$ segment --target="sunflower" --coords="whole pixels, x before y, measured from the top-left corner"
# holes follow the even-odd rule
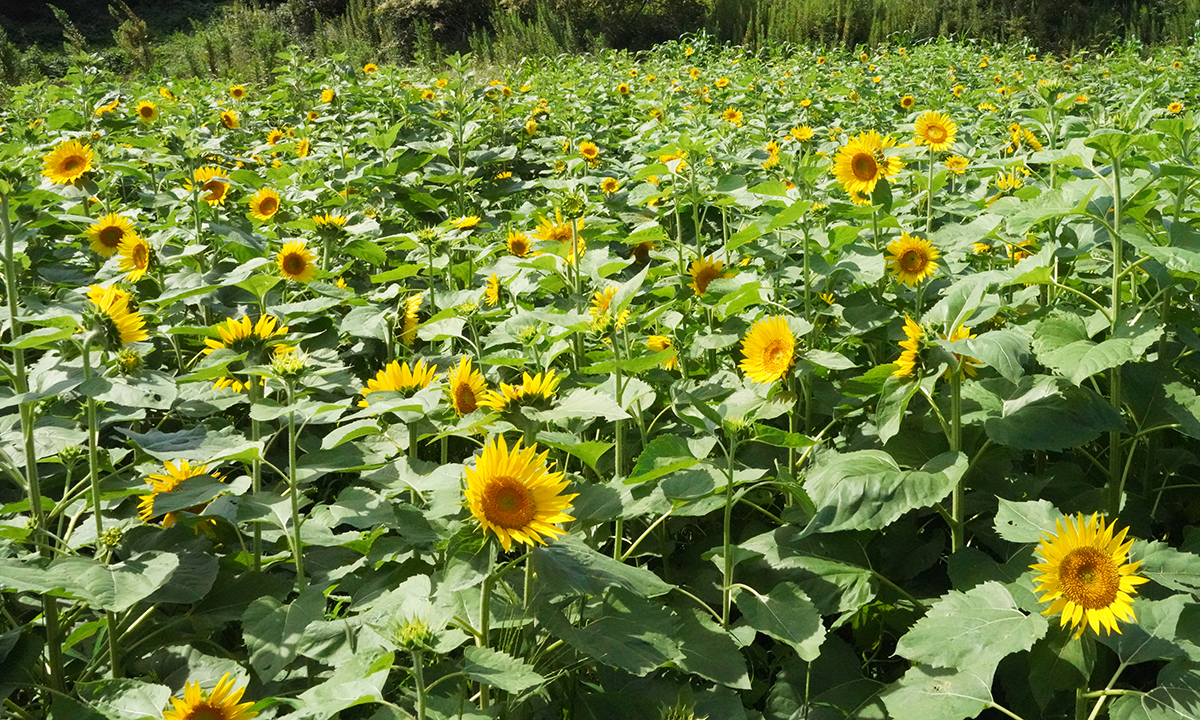
[[[139,518],[144,522],[148,522],[155,517],[154,504],[158,496],[175,491],[185,480],[196,476],[210,475],[207,470],[207,465],[191,466],[188,460],[179,460],[176,464],[166,460],[164,465],[166,474],[151,474],[144,481],[151,486],[151,494],[142,496],[139,505]],[[167,512],[163,518],[162,527],[169,527],[175,523],[177,516],[176,512]],[[187,508],[187,512],[198,513],[203,509],[203,505]],[[212,476],[220,479],[219,475]]]
[[[540,240],[546,241],[569,242],[572,240],[572,229],[570,221],[564,221],[560,211],[556,210],[555,221],[553,222],[544,216],[539,219],[539,226],[534,232],[534,237]],[[582,221],[578,224],[582,228]]]
[[[362,69],[365,74],[371,74],[377,71],[377,65],[373,63],[366,63]]]
[[[489,277],[487,281],[484,297],[484,302],[490,307],[494,307],[500,303],[500,282],[497,274],[493,273]]]
[[[595,292],[593,296],[592,303],[589,313],[594,317],[607,313],[618,289],[616,285],[608,285],[604,290]]]
[[[801,142],[809,140],[813,137],[814,133],[811,127],[807,125],[800,125],[792,128],[789,132],[789,136],[795,140]]]
[[[529,237],[525,232],[515,231],[508,234],[506,240],[506,245],[508,250],[512,255],[523,258],[527,256],[531,249],[531,242]]]
[[[238,113],[234,110],[224,110],[220,116],[220,121],[223,126],[230,130],[237,129],[240,125]]]
[[[126,279],[130,282],[136,282],[141,279],[150,266],[151,256],[151,249],[147,241],[135,234],[129,234],[123,238],[118,248],[120,254],[119,269],[126,273]]]
[[[91,170],[94,157],[89,145],[82,144],[75,139],[58,144],[49,155],[43,157],[44,167],[41,174],[55,184],[71,184],[79,179],[86,173]]]
[[[246,688],[234,689],[234,682],[226,672],[211,693],[202,693],[199,683],[187,682],[184,699],[171,698],[173,709],[166,711],[162,720],[250,720],[258,715],[257,711],[250,710],[254,703],[239,703]]]
[[[114,98],[111,102],[97,106],[93,112],[97,116],[101,116],[113,112],[120,103],[120,98]]]
[[[502,435],[498,435],[486,444],[478,457],[474,468],[465,467],[466,503],[486,534],[489,530],[494,533],[506,552],[510,550],[513,540],[530,545],[545,544],[544,537],[552,540],[566,532],[554,524],[574,520],[565,511],[576,494],[562,495],[568,484],[562,472],[550,472],[546,466],[547,450],[538,455],[536,444],[523,450],[519,440],[510,452]]]
[[[458,229],[469,229],[475,227],[481,220],[480,216],[474,215],[469,215],[451,219],[452,224]]]
[[[89,287],[88,298],[106,320],[105,325],[113,345],[133,343],[148,339],[148,334],[144,328],[145,322],[140,313],[130,310],[128,306],[130,297],[128,293],[115,287],[102,287],[93,285]]]
[[[647,348],[653,352],[659,352],[675,347],[672,340],[669,336],[652,335],[647,338]],[[676,356],[668,359],[661,364],[661,367],[667,370],[674,370],[678,368],[678,357]]]
[[[314,215],[310,217],[318,230],[338,231],[346,225],[347,219],[343,216],[335,214],[326,213],[322,215]]]
[[[956,362],[961,362],[962,373],[973,378],[977,373],[977,367],[981,365],[981,362],[975,358],[954,353]],[[977,336],[969,331],[971,329],[964,325],[960,325],[957,329],[951,332],[949,336],[940,333],[941,339],[953,342],[966,339],[974,338]],[[950,368],[943,375],[944,378],[949,379],[950,373]]]
[[[651,252],[657,249],[658,246],[656,242],[652,241],[644,241],[635,245],[631,250],[631,257],[637,262],[643,264],[649,261]]]
[[[957,175],[962,175],[969,164],[969,160],[963,156],[953,155],[946,159],[945,164],[949,171]]]
[[[472,413],[480,407],[482,399],[486,391],[486,382],[480,371],[473,367],[469,356],[464,356],[460,361],[459,365],[450,370],[447,377],[447,391],[450,397],[452,406],[456,413],[461,416]]]
[[[597,145],[587,140],[583,140],[579,146],[579,152],[580,156],[594,166],[598,161],[600,151]]]
[[[250,215],[255,219],[264,221],[268,220],[275,215],[280,206],[280,196],[274,189],[263,187],[250,199]]]
[[[243,85],[239,84],[229,88],[229,93],[232,98],[236,100],[240,100],[246,96],[247,92]]]
[[[912,375],[918,362],[921,349],[921,344],[924,334],[922,327],[906,315],[903,329],[906,336],[905,340],[898,343],[902,349],[901,357],[897,360],[898,369],[893,372],[893,376],[902,377]]]
[[[928,241],[904,232],[900,238],[889,243],[886,251],[892,254],[886,259],[890,262],[892,271],[905,285],[914,286],[934,273],[936,269],[935,261],[940,257],[940,252]]]
[[[872,194],[879,180],[896,174],[904,165],[898,158],[884,156],[884,149],[893,146],[894,142],[891,137],[880,137],[876,131],[872,130],[852,139],[844,146],[840,148],[833,164],[833,172],[848,194],[859,197]]]
[[[617,87],[617,92],[621,95],[628,95],[630,92],[630,88],[627,83],[621,82]]]
[[[551,369],[531,377],[527,371],[523,373],[522,383],[512,385],[501,383],[499,392],[489,390],[479,403],[498,411],[503,411],[514,405],[545,405],[555,394],[563,376],[556,376],[555,371]]]
[[[741,349],[744,357],[739,366],[751,380],[762,383],[772,383],[782,378],[795,361],[795,339],[783,315],[760,319],[750,328],[743,340]]]
[[[277,256],[277,264],[282,275],[286,278],[297,282],[306,283],[310,281],[315,277],[316,269],[314,262],[316,258],[315,254],[306,248],[306,242],[302,240],[292,240],[285,244]]]
[[[536,120],[531,118],[532,119],[527,120],[524,126],[525,133],[529,135],[533,135],[537,133],[538,124]]]
[[[933,111],[927,111],[918,118],[915,124],[915,144],[920,145],[928,145],[931,150],[938,151],[948,150],[956,140],[957,125],[946,114]]]
[[[320,116],[317,110],[311,110],[307,113],[306,117],[309,122],[315,122]]]
[[[136,106],[135,111],[139,120],[146,123],[150,123],[154,121],[158,118],[159,112],[156,105],[152,102],[148,101],[142,101]]]
[[[620,183],[616,178],[606,177],[600,182],[600,190],[606,195],[610,195],[616,192],[620,187]]]
[[[283,139],[284,135],[282,130],[276,128],[269,131],[266,136],[266,141],[268,145],[273,146]]]
[[[406,363],[402,364],[398,361],[393,361],[386,366],[376,374],[375,378],[368,380],[366,387],[362,392],[363,399],[358,402],[360,407],[369,407],[367,396],[372,392],[387,391],[400,393],[407,397],[411,397],[416,391],[426,388],[438,379],[435,366],[425,364],[423,360],[418,360],[415,366],[411,367]]]
[[[1170,114],[1178,115],[1182,113],[1184,109],[1184,104],[1180,101],[1174,101],[1169,104],[1167,109]]]
[[[1114,534],[1115,524],[1108,524],[1096,514],[1086,519],[1080,514],[1073,518],[1067,517],[1056,522],[1057,534],[1045,534],[1035,551],[1044,561],[1029,567],[1042,573],[1035,581],[1035,592],[1045,593],[1039,600],[1052,602],[1042,615],[1060,614],[1060,626],[1072,625],[1078,628],[1075,637],[1079,638],[1088,625],[1098,636],[1101,626],[1108,635],[1114,630],[1121,633],[1117,620],[1136,622],[1131,606],[1137,585],[1148,582],[1147,578],[1134,575],[1141,562],[1125,562],[1133,540],[1124,541],[1128,527]]]
[[[724,261],[713,261],[711,254],[706,258],[698,258],[693,260],[689,268],[689,273],[694,281],[688,286],[693,289],[696,296],[703,296],[710,282],[717,279],[732,277],[732,274],[722,274]]]
[[[913,96],[909,95],[904,95],[900,101],[900,105],[903,109],[908,110],[912,108],[915,104],[915,100]]]
[[[722,113],[721,118],[736,127],[741,127],[743,120],[743,116],[742,112],[732,107],[729,107]]]
[[[279,326],[277,318],[269,315],[263,315],[253,324],[248,316],[244,316],[239,320],[229,319],[213,328],[222,339],[206,338],[203,354],[209,354],[215,350],[228,349],[240,354],[246,352],[251,363],[259,364],[265,351],[281,341],[276,339],[287,334],[289,326]]]
[[[336,97],[335,91],[329,88],[324,88],[321,93],[321,103],[329,103],[333,102]]]
[[[92,250],[101,256],[106,258],[112,256],[118,249],[121,243],[126,237],[135,235],[134,229],[129,219],[111,212],[94,223],[84,232],[84,237],[90,241]]]
[[[199,191],[206,194],[202,195],[200,199],[211,205],[219,205],[223,204],[228,193],[228,177],[222,169],[214,167],[203,167],[194,171],[193,182],[199,186]],[[187,189],[192,191],[193,183],[187,183]]]
[[[400,339],[403,344],[407,346],[411,345],[416,337],[416,330],[419,323],[419,313],[422,303],[422,293],[417,293],[412,295],[404,302],[403,323],[400,335]]]

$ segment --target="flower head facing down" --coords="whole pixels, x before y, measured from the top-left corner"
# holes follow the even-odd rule
[[[896,174],[904,165],[898,158],[885,156],[884,150],[894,145],[894,141],[890,136],[881,138],[876,131],[872,130],[855,137],[839,150],[833,164],[833,173],[849,195],[856,196],[869,195],[873,192],[879,180]]]
[[[1042,562],[1029,566],[1042,574],[1034,579],[1035,591],[1043,594],[1038,601],[1051,603],[1042,615],[1060,614],[1060,626],[1077,628],[1075,637],[1080,637],[1088,626],[1098,635],[1102,626],[1106,634],[1121,633],[1117,620],[1136,622],[1131,604],[1138,585],[1149,581],[1134,574],[1141,562],[1127,563],[1127,556],[1133,540],[1125,541],[1128,527],[1115,534],[1115,524],[1108,524],[1094,513],[1089,519],[1081,515],[1056,521],[1057,533],[1044,535],[1035,552],[1041,557]]]
[[[306,283],[312,280],[316,276],[315,253],[306,248],[306,242],[302,240],[292,240],[285,244],[277,255],[277,264],[281,274],[287,279],[297,282]]]
[[[928,145],[930,149],[938,152],[947,150],[954,144],[958,127],[948,115],[932,111],[927,111],[920,116],[914,125],[915,135],[915,143],[919,145]]]
[[[368,381],[362,393],[363,397],[358,403],[360,407],[369,407],[367,396],[372,393],[382,391],[396,392],[408,397],[429,386],[438,379],[435,366],[425,364],[423,360],[418,360],[415,366],[411,367],[406,363],[402,364],[398,361],[393,361]]]
[[[101,317],[108,345],[115,346],[147,340],[149,336],[144,328],[145,322],[139,312],[129,310],[130,297],[128,293],[115,287],[90,286],[88,297]]]
[[[125,237],[137,235],[129,219],[114,213],[111,213],[102,217],[92,224],[84,233],[84,237],[89,240],[92,251],[105,258],[109,257],[116,253]]]
[[[940,252],[927,240],[911,236],[905,231],[899,239],[894,240],[886,247],[889,254],[888,259],[892,273],[904,284],[914,286],[931,275],[936,271],[936,261],[940,256]]]
[[[494,307],[499,304],[501,287],[498,275],[494,273],[489,276],[485,289],[484,302],[490,307]]]
[[[82,144],[75,139],[58,144],[49,154],[43,157],[43,166],[42,174],[55,184],[71,184],[77,181],[86,173],[91,170],[94,156],[90,146]]]
[[[262,221],[270,220],[280,208],[280,197],[277,191],[271,188],[263,187],[250,199],[249,211],[252,218]]]
[[[211,692],[203,692],[198,682],[187,682],[183,699],[171,698],[173,708],[165,712],[162,720],[250,720],[259,714],[251,709],[253,702],[239,703],[246,688],[234,688],[234,681],[226,672]]]
[[[763,383],[773,383],[784,377],[795,362],[795,339],[784,316],[780,315],[761,319],[752,326],[742,341],[742,353],[744,357],[739,366],[752,381]]]
[[[180,460],[175,463],[167,460],[164,465],[165,473],[151,474],[144,481],[151,486],[151,493],[141,497],[139,505],[139,518],[144,522],[148,522],[159,514],[154,509],[155,501],[159,496],[173,492],[185,481],[194,477],[210,475],[219,479],[219,475],[210,474],[204,464],[192,467],[188,460]],[[169,527],[174,524],[177,518],[177,512],[166,512],[162,521],[163,527]],[[206,504],[187,508],[187,512],[199,513]]]
[[[647,338],[647,348],[653,352],[661,352],[675,347],[673,341],[669,336],[652,335]],[[667,370],[674,370],[678,368],[678,355],[666,359],[660,366]]]
[[[204,354],[209,354],[215,350],[229,349],[238,354],[246,353],[251,364],[257,364],[266,360],[266,350],[281,343],[280,338],[288,333],[289,327],[279,325],[276,317],[269,315],[261,315],[257,321],[252,323],[248,315],[238,319],[229,319],[213,327],[220,339],[206,338]]]
[[[488,391],[480,404],[501,412],[516,406],[526,405],[545,409],[554,396],[563,376],[556,376],[555,371],[551,370],[532,376],[527,372],[523,373],[522,383],[513,385],[501,383],[499,391]]]
[[[475,411],[481,406],[483,397],[486,392],[486,381],[479,369],[473,367],[470,356],[464,356],[460,361],[459,365],[450,370],[447,377],[447,392],[450,398],[452,407],[459,416],[467,415]]]
[[[502,435],[497,435],[484,446],[474,467],[465,468],[466,504],[485,532],[493,532],[506,552],[510,550],[514,541],[530,545],[545,544],[545,538],[553,539],[567,533],[555,524],[575,519],[565,512],[576,494],[562,495],[568,484],[562,472],[551,472],[546,466],[547,450],[538,455],[536,445],[522,449],[520,440],[510,451]]]

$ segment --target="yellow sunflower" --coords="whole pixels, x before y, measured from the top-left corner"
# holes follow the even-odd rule
[[[166,711],[162,720],[250,720],[259,714],[255,711],[250,710],[254,703],[239,703],[246,688],[234,689],[234,681],[227,672],[218,682],[215,688],[209,693],[202,693],[199,683],[187,682],[184,699],[171,698],[173,709]]]
[[[194,467],[186,460],[180,460],[175,463],[165,461],[165,474],[151,474],[144,481],[151,486],[151,494],[142,496],[139,505],[139,518],[144,522],[149,522],[156,515],[154,508],[155,501],[158,496],[175,491],[185,480],[194,477],[208,475],[207,465],[199,465]],[[178,515],[174,512],[169,512],[164,515],[162,523],[163,527],[169,527],[175,523]],[[198,513],[203,509],[203,505],[187,508],[187,512]],[[212,476],[220,479],[219,475]]]
[[[534,237],[540,240],[547,241],[568,242],[572,241],[572,230],[570,220],[564,221],[560,211],[556,210],[556,220],[552,221],[543,216],[539,218],[539,226],[534,232]],[[582,228],[583,223],[579,222],[579,227]]]
[[[674,347],[672,339],[668,336],[652,335],[647,338],[647,348],[653,352],[657,353]],[[676,356],[668,359],[661,364],[661,367],[667,370],[674,370],[678,368],[678,357]]]
[[[120,254],[119,269],[126,273],[126,279],[130,282],[136,282],[142,278],[149,268],[152,254],[150,246],[146,240],[134,234],[129,234],[123,238],[118,248]]]
[[[537,133],[538,124],[536,120],[531,118],[532,119],[527,120],[524,126],[525,133],[529,135],[533,135]]]
[[[202,195],[200,199],[212,206],[223,204],[228,193],[228,177],[222,169],[215,167],[203,167],[193,171],[193,182],[199,187],[199,191]],[[193,187],[191,182],[187,184],[187,188],[190,192]]]
[[[912,108],[915,104],[915,100],[913,96],[909,95],[905,95],[900,99],[900,104],[903,109],[908,110]]]
[[[890,136],[881,138],[876,131],[872,130],[852,139],[844,146],[840,148],[833,164],[833,173],[849,195],[856,196],[870,196],[879,180],[896,174],[904,165],[898,158],[885,156],[884,149],[894,145],[894,141]]]
[[[620,183],[616,178],[606,177],[600,182],[600,191],[606,195],[610,195],[616,192],[620,187]]]
[[[156,105],[152,102],[148,101],[142,101],[136,106],[135,111],[140,122],[150,123],[154,121],[158,118],[159,112]]]
[[[944,151],[949,149],[955,141],[958,127],[946,114],[933,111],[927,111],[918,118],[915,124],[915,144],[920,145],[928,145],[933,151]]]
[[[224,110],[220,116],[220,121],[222,125],[228,129],[237,129],[240,125],[238,113],[234,110]]]
[[[302,240],[292,240],[285,244],[277,256],[277,264],[282,275],[286,278],[296,282],[307,283],[315,277],[316,271],[315,261],[316,255],[306,248],[306,242]]]
[[[722,274],[723,261],[713,261],[711,255],[706,258],[698,258],[693,260],[689,268],[689,273],[694,281],[688,286],[693,289],[696,296],[703,296],[712,280],[731,277],[733,274]]]
[[[302,139],[296,144],[295,151],[297,156],[301,158],[305,158],[309,156],[311,152],[311,142],[307,139]]]
[[[562,472],[550,472],[546,466],[547,450],[538,455],[536,444],[523,450],[519,440],[510,452],[502,435],[497,435],[485,445],[474,466],[465,468],[466,504],[479,522],[484,533],[493,532],[506,552],[510,550],[514,540],[528,545],[545,544],[544,538],[554,539],[567,533],[554,524],[574,520],[565,511],[577,494],[562,495],[568,484]]]
[[[41,174],[55,184],[71,184],[79,179],[92,168],[92,163],[94,156],[90,146],[82,144],[76,140],[71,140],[56,145],[52,152],[43,157],[44,166]]]
[[[89,240],[91,249],[101,256],[106,258],[112,256],[118,249],[121,243],[126,237],[136,235],[130,219],[111,213],[95,221],[84,233],[84,237]]]
[[[814,133],[811,127],[807,125],[800,125],[792,128],[789,132],[789,136],[795,140],[801,142],[809,140],[813,137]]]
[[[627,83],[621,82],[617,87],[617,92],[621,95],[628,95],[630,92],[630,88]]]
[[[490,307],[494,307],[500,303],[500,282],[497,274],[493,273],[488,277],[484,295],[484,302]]]
[[[469,229],[477,226],[481,219],[480,216],[474,215],[469,215],[450,219],[453,225],[458,229]]]
[[[736,127],[741,127],[743,120],[743,116],[742,112],[732,107],[729,107],[722,113],[721,118]]]
[[[401,342],[406,346],[410,346],[416,338],[416,330],[419,323],[419,314],[422,303],[422,293],[415,293],[409,297],[404,301],[403,306],[404,310],[402,327],[400,337]]]
[[[922,327],[906,315],[904,327],[905,340],[898,343],[902,349],[901,357],[897,360],[898,369],[893,372],[893,376],[902,377],[914,374],[919,358],[924,331]]]
[[[527,405],[544,406],[548,400],[552,399],[563,376],[556,376],[555,371],[551,369],[531,377],[527,372],[523,373],[522,383],[511,385],[501,382],[500,391],[488,391],[480,401],[481,405],[486,406],[498,411],[503,411],[514,405]]]
[[[247,92],[244,86],[239,84],[229,88],[229,93],[232,98],[236,100],[240,100],[246,96]]]
[[[957,175],[962,175],[965,171],[969,164],[969,160],[963,156],[953,155],[946,159],[945,164],[949,171]]]
[[[1029,566],[1042,574],[1035,579],[1035,592],[1044,593],[1039,601],[1053,601],[1042,615],[1060,614],[1060,626],[1072,625],[1077,628],[1075,637],[1079,638],[1088,625],[1098,636],[1101,626],[1108,635],[1114,630],[1121,633],[1117,620],[1137,622],[1131,606],[1137,585],[1148,582],[1147,578],[1134,575],[1141,562],[1125,562],[1133,540],[1124,541],[1128,527],[1114,534],[1115,524],[1108,524],[1096,514],[1086,519],[1080,514],[1075,517],[1057,521],[1057,533],[1044,535],[1036,550],[1043,562]]]
[[[784,316],[780,315],[761,319],[752,326],[743,339],[742,346],[743,359],[739,366],[751,380],[762,383],[772,383],[782,378],[795,362],[795,339]]]
[[[280,196],[274,189],[263,187],[250,199],[250,215],[255,219],[265,221],[273,217],[280,207]]]
[[[203,353],[208,354],[219,349],[230,349],[237,353],[246,353],[251,363],[258,364],[264,351],[279,342],[276,338],[287,334],[289,326],[279,326],[277,318],[269,315],[263,315],[253,324],[247,315],[238,320],[230,318],[214,327],[221,340],[206,338]]]
[[[145,320],[138,312],[130,310],[128,305],[130,297],[128,293],[115,287],[89,286],[88,298],[106,319],[114,344],[125,344],[147,340],[148,334],[145,329]]]
[[[313,215],[311,218],[315,226],[320,230],[328,230],[337,231],[344,227],[348,221],[344,216],[328,213],[321,215]]]
[[[406,363],[402,364],[398,361],[392,361],[372,379],[368,380],[366,387],[362,392],[363,399],[358,402],[360,407],[369,407],[367,397],[371,392],[388,391],[395,392],[410,396],[417,391],[426,388],[438,379],[435,366],[425,364],[423,360],[418,360],[415,366],[411,367]]]
[[[331,103],[335,99],[336,95],[335,91],[329,88],[322,89],[321,98],[321,103]]]
[[[962,373],[973,378],[977,373],[977,369],[982,363],[975,358],[954,353],[955,361],[961,361],[962,369]],[[964,325],[960,325],[957,329],[950,333],[950,335],[940,334],[941,339],[953,342],[976,337],[976,335],[970,332],[970,328]],[[948,380],[950,376],[950,368],[942,376]]]
[[[1169,104],[1167,109],[1170,114],[1178,115],[1182,113],[1184,109],[1184,104],[1180,101],[1174,101]]]
[[[529,254],[531,249],[531,241],[529,237],[525,232],[515,231],[508,234],[506,240],[506,245],[508,250],[512,255],[523,258]]]
[[[268,145],[273,146],[283,139],[284,134],[282,130],[276,128],[269,131],[266,136],[266,141]]]
[[[366,74],[371,74],[377,71],[377,65],[373,63],[366,63],[363,67],[363,72]]]
[[[450,397],[452,406],[456,413],[461,416],[472,413],[480,407],[482,399],[486,391],[486,382],[480,371],[473,367],[470,356],[464,356],[460,361],[459,365],[450,370],[447,377],[447,391]]]
[[[594,165],[598,162],[600,151],[596,144],[587,140],[583,140],[579,146],[579,153],[582,158]]]
[[[892,273],[902,282],[910,286],[914,286],[936,272],[936,261],[940,256],[940,252],[927,240],[911,236],[905,231],[898,240],[893,240],[887,247],[888,257]]]

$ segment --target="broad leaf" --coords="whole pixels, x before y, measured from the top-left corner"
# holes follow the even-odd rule
[[[534,671],[531,665],[504,652],[485,647],[471,646],[464,650],[464,662],[462,672],[465,676],[480,683],[484,683],[510,693],[518,693],[545,682],[545,678]]]
[[[743,615],[742,622],[758,631],[791,645],[802,659],[810,661],[816,658],[825,637],[825,629],[817,609],[801,589],[794,583],[785,582],[776,585],[766,597],[737,587],[736,603]]]

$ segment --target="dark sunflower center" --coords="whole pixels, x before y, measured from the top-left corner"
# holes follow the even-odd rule
[[[139,244],[134,248],[131,256],[134,264],[137,267],[146,267],[148,264],[148,250],[145,245]]]
[[[513,478],[501,476],[491,480],[483,492],[482,505],[485,518],[490,522],[502,528],[513,530],[524,528],[535,516],[535,505],[533,496],[525,486]]]
[[[1087,609],[1098,609],[1107,607],[1116,600],[1120,585],[1120,577],[1117,566],[1110,554],[1098,548],[1087,546],[1071,550],[1061,561],[1059,567],[1059,583],[1065,598]]]
[[[154,113],[154,109],[147,107],[142,107],[140,111],[141,116],[147,118],[152,117]]]
[[[523,256],[528,252],[529,248],[528,244],[522,240],[516,240],[511,245],[511,249],[514,254],[519,256]]]
[[[860,152],[854,155],[850,163],[852,172],[856,179],[863,182],[870,181],[876,177],[878,169],[878,165],[874,157],[870,153]]]
[[[84,160],[79,156],[69,156],[64,159],[62,166],[63,171],[68,172],[74,172],[82,168],[84,164]]]
[[[462,414],[468,414],[475,411],[478,407],[475,394],[466,382],[460,382],[454,389],[454,399],[455,405]]]
[[[98,237],[101,244],[107,247],[113,248],[118,246],[124,237],[124,231],[121,227],[115,226],[107,226],[100,230]]]
[[[299,254],[293,253],[285,256],[283,263],[283,268],[286,273],[293,276],[302,274],[307,269],[307,260]]]
[[[191,713],[187,716],[188,720],[230,720],[223,708],[212,706],[209,702],[204,702],[191,710]]]
[[[918,272],[924,269],[926,262],[924,254],[917,250],[907,250],[901,255],[899,263],[902,269],[908,272]]]
[[[268,196],[262,199],[259,204],[259,213],[266,215],[271,215],[278,209],[278,202],[274,197]]]
[[[225,188],[225,184],[217,180],[211,180],[202,185],[202,190],[208,193],[205,199],[211,201],[218,200],[224,196]]]

